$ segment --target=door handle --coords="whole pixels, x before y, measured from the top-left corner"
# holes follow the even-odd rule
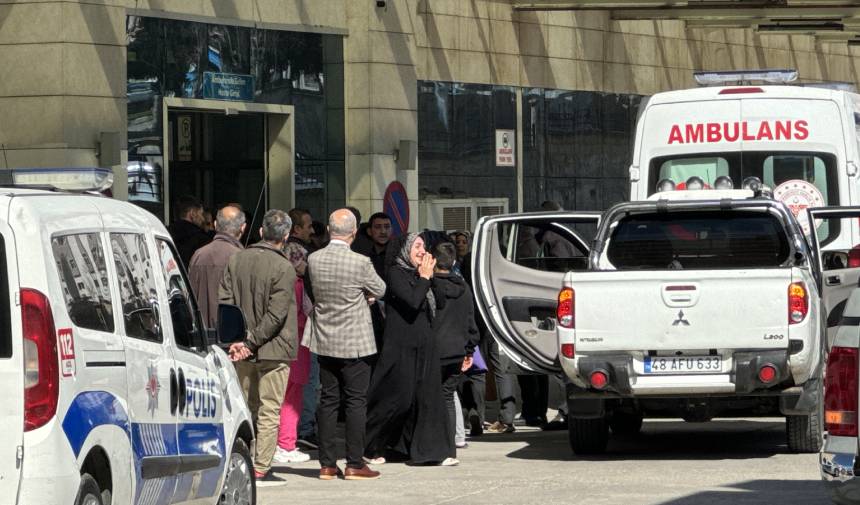
[[[178,408],[180,414],[184,413],[186,406],[186,395],[187,391],[186,387],[186,383],[183,370],[180,367],[178,374]]]
[[[841,283],[841,278],[838,276],[828,276],[826,279],[826,285],[830,286],[834,286],[842,284]]]
[[[178,406],[178,383],[175,371],[172,367],[170,373],[170,410],[171,414],[175,414]]]

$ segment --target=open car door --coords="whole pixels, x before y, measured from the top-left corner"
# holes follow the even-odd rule
[[[830,249],[822,251],[816,234],[812,233],[810,239],[820,274],[819,281],[819,288],[826,313],[827,339],[827,350],[829,351],[841,320],[847,300],[853,291],[859,287],[860,277],[860,237],[851,235],[851,249]],[[819,207],[808,209],[810,222],[816,228],[823,226],[845,230],[853,229],[852,225],[860,218],[860,207]]]
[[[565,272],[587,270],[589,251],[601,217],[601,212],[574,212],[558,211],[488,217],[482,218],[477,225],[473,249],[472,276],[478,310],[499,346],[523,373],[561,374],[557,353],[556,316],[557,298]]]

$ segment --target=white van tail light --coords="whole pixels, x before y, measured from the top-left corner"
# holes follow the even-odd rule
[[[754,93],[762,93],[765,91],[759,87],[737,87],[735,88],[728,88],[724,89],[719,92],[720,95],[747,94]]]
[[[858,407],[858,349],[854,348],[834,346],[829,353],[825,377],[824,399],[825,419],[825,427],[830,436],[845,436],[854,437],[858,435],[857,411]]]
[[[849,250],[848,257],[848,268],[856,268],[860,267],[860,246],[855,246]]]
[[[809,305],[808,300],[808,293],[805,286],[802,282],[791,283],[788,289],[788,314],[789,324],[796,324],[802,322],[805,318],[808,312]]]
[[[24,427],[25,431],[33,430],[44,425],[54,417],[57,408],[59,388],[59,374],[57,340],[49,299],[37,290],[23,288],[20,292],[24,346],[25,399],[24,404],[25,410]]]
[[[565,328],[575,328],[575,294],[573,288],[563,288],[559,293],[558,297],[557,314],[557,318],[559,325]]]

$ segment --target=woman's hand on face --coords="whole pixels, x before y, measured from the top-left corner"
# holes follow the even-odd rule
[[[436,263],[436,261],[431,254],[425,254],[422,259],[421,263],[418,267],[418,272],[421,277],[429,280],[433,275],[434,270]]]

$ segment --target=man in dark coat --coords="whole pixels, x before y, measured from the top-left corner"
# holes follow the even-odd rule
[[[215,222],[216,234],[212,242],[196,251],[192,257],[189,267],[189,279],[197,300],[204,321],[210,329],[217,326],[218,290],[224,271],[231,256],[243,249],[240,239],[246,227],[245,216],[242,210],[229,204],[218,211]]]
[[[191,258],[198,249],[209,243],[212,239],[202,226],[204,209],[199,200],[192,196],[183,196],[176,201],[175,209],[177,218],[169,227],[169,231],[178,250],[181,259],[186,268],[190,265]]]

